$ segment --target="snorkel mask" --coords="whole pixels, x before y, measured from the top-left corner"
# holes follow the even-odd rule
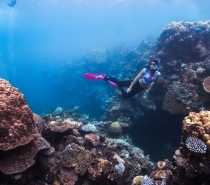
[[[160,63],[160,59],[159,58],[157,62],[157,60],[151,61],[150,62],[149,67],[150,65],[150,70],[157,70],[158,67]]]
[[[150,62],[150,70],[156,70],[157,69],[157,65],[152,62],[151,64]]]

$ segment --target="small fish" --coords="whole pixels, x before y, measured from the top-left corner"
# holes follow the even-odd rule
[[[13,8],[16,3],[16,0],[10,0],[10,3],[9,1],[8,5],[11,9],[12,6]]]

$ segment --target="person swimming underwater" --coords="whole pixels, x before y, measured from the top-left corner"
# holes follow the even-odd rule
[[[87,73],[85,75],[86,78],[89,79],[100,79],[104,80],[117,87],[118,87],[122,94],[125,99],[128,98],[130,98],[134,96],[138,93],[144,90],[147,90],[144,92],[148,93],[152,88],[157,80],[161,75],[161,74],[157,69],[159,65],[159,61],[155,59],[149,61],[148,65],[146,65],[146,67],[140,71],[133,81],[132,80],[120,81],[114,78],[106,76],[107,75],[97,75],[97,76]],[[122,87],[127,87],[127,90],[126,90]]]

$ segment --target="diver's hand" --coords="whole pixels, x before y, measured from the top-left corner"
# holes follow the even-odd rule
[[[148,94],[149,93],[149,89],[145,90],[145,93]]]
[[[127,92],[128,94],[131,90],[130,86],[127,90]]]

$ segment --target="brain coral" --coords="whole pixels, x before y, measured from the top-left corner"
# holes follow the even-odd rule
[[[122,131],[122,130],[121,126],[119,122],[113,122],[109,127],[109,132],[116,133],[121,133]]]

